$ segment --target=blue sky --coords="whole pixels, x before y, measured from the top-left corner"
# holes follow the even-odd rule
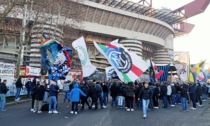
[[[210,4],[209,6],[205,11],[205,12],[198,15],[190,18],[185,21],[192,24],[195,24],[195,26],[192,32],[188,34],[178,37],[174,39],[174,50],[177,51],[188,51],[190,54],[190,60],[192,64],[196,63],[202,60],[207,59],[208,64],[210,61],[210,31]],[[165,7],[169,8],[173,10],[183,5],[192,1],[194,0],[153,0],[153,8],[157,8],[160,9],[161,7]]]

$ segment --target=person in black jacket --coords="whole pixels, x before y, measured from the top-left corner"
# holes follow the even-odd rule
[[[37,88],[39,85],[38,81],[37,84],[33,83],[32,82],[31,91],[31,96],[32,100],[31,101],[31,110],[32,112],[36,112],[37,111],[33,108],[35,108],[34,103],[35,103],[35,99],[37,91]]]
[[[28,79],[28,81],[25,86],[27,90],[27,97],[30,98],[31,89],[31,85],[32,85],[31,79]]]
[[[126,93],[127,101],[126,100],[127,107],[127,111],[134,111],[133,101],[134,101],[135,92],[135,88],[132,82],[129,82],[125,89],[126,89]]]
[[[9,89],[6,87],[7,80],[4,80],[3,83],[0,83],[0,111],[5,111],[8,109],[5,109],[6,98],[6,94]]]
[[[35,104],[37,111],[37,113],[42,113],[41,109],[42,105],[43,97],[44,99],[44,94],[46,90],[43,84],[43,82],[41,85],[37,86],[36,92],[35,95],[36,93],[35,98],[36,102],[35,100]]]
[[[163,100],[163,104],[164,104],[163,108],[167,108],[168,107],[167,94],[167,88],[166,83],[162,85],[164,86],[161,87],[161,93]]]
[[[190,101],[191,99],[193,107],[191,107],[192,110],[196,110],[196,84],[190,84],[189,89]]]
[[[142,99],[143,107],[143,118],[146,118],[147,116],[147,111],[151,97],[152,97],[152,92],[150,88],[149,90],[149,84],[150,83],[146,82],[145,81],[144,86],[140,92],[139,98],[140,97]]]
[[[16,92],[15,101],[19,101],[21,99],[19,97],[21,90],[23,86],[22,82],[22,78],[20,76],[17,80],[15,86],[16,84]]]
[[[112,101],[111,105],[112,107],[114,103],[117,107],[117,101],[118,89],[116,81],[115,83],[114,81],[110,89],[110,96],[112,97]]]
[[[196,90],[197,98],[198,102],[199,102],[198,106],[203,106],[202,100],[201,96],[202,98],[202,88],[200,83],[198,83],[197,86]]]
[[[86,83],[82,84],[81,90],[85,93],[86,97],[82,95],[81,96],[81,103],[82,105],[81,110],[84,110],[85,102],[86,104],[90,110],[91,108],[88,101],[87,102],[89,95],[89,86],[87,82],[84,82]]]
[[[188,88],[186,84],[183,84],[182,88],[181,89],[181,96],[182,110],[180,111],[186,112],[187,108],[187,104],[188,94]]]
[[[157,84],[156,82],[155,87],[153,93],[153,104],[155,109],[158,109],[159,104],[160,90],[158,82]]]
[[[107,102],[108,97],[109,89],[107,85],[104,83],[106,82],[102,83],[103,96],[103,100],[104,108],[106,108],[107,104],[108,100]]]

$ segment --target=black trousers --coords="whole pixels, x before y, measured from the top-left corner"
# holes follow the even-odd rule
[[[204,104],[202,102],[201,96],[197,95],[197,99],[200,105]]]
[[[80,102],[72,102],[72,111],[76,111],[77,113],[78,109],[78,103]]]
[[[133,100],[134,100],[132,96],[127,96],[127,107],[129,108],[133,108]]]
[[[190,94],[190,99],[192,102],[193,107],[196,108],[196,98],[195,94]]]
[[[154,107],[158,107],[159,105],[159,101],[157,96],[153,96],[152,100],[153,98],[153,103]]]
[[[35,100],[35,95],[32,95],[32,102],[31,107],[33,110],[34,106]]]
[[[89,98],[87,97],[81,97],[82,109],[84,108],[85,102],[89,108],[89,106],[90,106],[87,100]]]
[[[94,103],[95,106],[95,109],[98,109],[98,97],[94,97],[93,99],[92,97],[92,100],[91,109]]]
[[[167,95],[167,99],[170,106],[171,104],[171,95]]]

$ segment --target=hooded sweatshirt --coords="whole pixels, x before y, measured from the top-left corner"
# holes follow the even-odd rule
[[[80,86],[77,84],[78,83],[74,84],[74,88],[71,90],[70,94],[70,98],[72,101],[73,102],[79,102],[80,98],[80,95],[82,95],[86,97],[87,96],[83,93],[85,92],[80,91],[82,90],[78,88]]]

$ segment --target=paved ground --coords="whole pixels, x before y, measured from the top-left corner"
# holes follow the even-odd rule
[[[184,113],[179,111],[182,107],[179,105],[173,108],[171,107],[167,109],[161,109],[153,111],[149,111],[147,119],[142,119],[142,110],[136,108],[134,112],[126,112],[125,109],[121,109],[114,107],[109,107],[105,109],[100,109],[96,111],[92,110],[85,110],[78,113],[78,115],[72,115],[68,112],[70,112],[70,103],[64,103],[60,101],[59,104],[59,114],[49,114],[46,112],[39,114],[30,112],[30,103],[17,104],[12,106],[7,106],[8,112],[0,112],[0,126],[210,126],[210,105],[206,103],[210,101],[205,102],[203,107],[199,107],[196,111],[190,110]],[[189,108],[192,106],[190,105],[187,107]]]

